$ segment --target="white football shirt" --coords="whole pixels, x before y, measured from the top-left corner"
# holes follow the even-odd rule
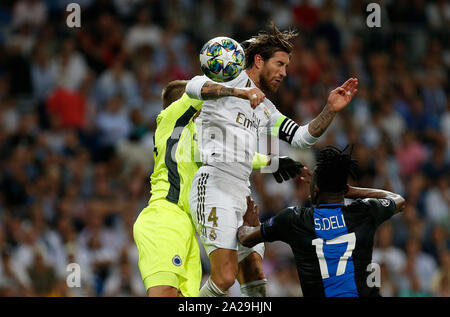
[[[252,159],[257,149],[258,135],[262,133],[269,133],[299,148],[308,148],[319,140],[309,134],[307,126],[299,126],[292,120],[281,114],[270,100],[265,98],[263,102],[254,109],[250,105],[250,100],[234,97],[223,97],[217,99],[204,101],[201,113],[196,121],[199,154],[201,162],[215,167],[243,180],[248,181],[252,168]],[[201,100],[201,89],[206,81],[211,81],[206,75],[193,77],[186,86],[186,93],[192,98]],[[227,86],[240,88],[257,87],[244,70],[238,77],[224,84]]]

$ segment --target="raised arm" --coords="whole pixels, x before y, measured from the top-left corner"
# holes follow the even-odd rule
[[[269,107],[270,119],[268,123],[271,135],[280,139],[288,143],[293,147],[303,149],[313,146],[328,127],[338,112],[347,106],[357,91],[356,87],[358,83],[357,79],[351,78],[342,85],[331,92],[326,105],[320,114],[310,122],[302,126],[298,125],[295,121],[281,114],[271,102],[265,102]]]
[[[322,135],[331,123],[337,113],[347,106],[350,102],[357,91],[358,81],[356,78],[350,78],[341,86],[331,91],[327,101],[327,104],[319,115],[309,123],[308,128],[309,133],[314,137],[318,138]]]
[[[224,84],[211,81],[208,77],[204,76],[196,76],[188,82],[186,89],[186,93],[192,98],[202,100],[209,100],[216,99],[224,97],[230,97],[230,96],[248,100],[250,101],[250,105],[254,108],[256,107],[264,100],[265,96],[263,92],[258,88],[243,88],[231,87]]]
[[[362,188],[358,187],[348,186],[348,190],[344,197],[352,199],[363,198],[369,198],[384,199],[388,198],[392,199],[395,203],[396,207],[395,213],[401,212],[405,206],[405,199],[401,195],[384,190],[379,189],[367,188]]]

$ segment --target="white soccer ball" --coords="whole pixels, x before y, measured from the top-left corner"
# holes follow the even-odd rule
[[[239,43],[233,39],[228,37],[217,37],[208,41],[203,47],[200,52],[200,62],[201,68],[204,74],[214,81],[219,82],[227,82],[237,77],[243,69],[245,65],[245,54],[243,49]]]

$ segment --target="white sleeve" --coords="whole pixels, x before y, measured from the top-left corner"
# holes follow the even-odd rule
[[[201,92],[203,85],[208,81],[212,81],[205,75],[201,75],[203,76],[196,76],[193,78],[187,83],[185,91],[190,98],[199,100],[203,100],[201,96]]]
[[[308,124],[303,126],[299,126],[295,121],[281,114],[271,102],[267,102],[266,105],[270,116],[270,120],[268,122],[268,127],[271,135],[280,139],[288,143],[293,147],[302,149],[311,147],[313,145],[317,142],[319,138],[314,137],[309,133],[308,128]]]
[[[305,148],[309,148],[315,144],[319,139],[319,138],[312,136],[309,132],[308,128],[309,124],[303,126],[299,126],[293,137],[291,142],[291,146],[304,149]]]

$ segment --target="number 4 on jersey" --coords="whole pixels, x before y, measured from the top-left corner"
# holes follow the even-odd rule
[[[208,217],[208,221],[213,222],[213,227],[217,227],[218,225],[217,220],[218,222],[218,218],[216,214],[216,207],[213,207]]]

